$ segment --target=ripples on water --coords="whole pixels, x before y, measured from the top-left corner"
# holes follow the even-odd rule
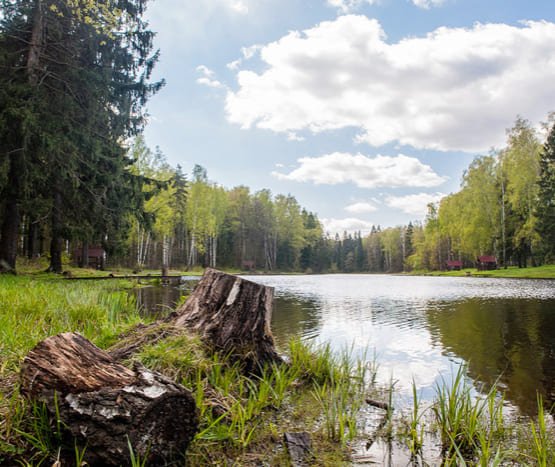
[[[283,346],[293,336],[319,343],[328,343],[338,352],[348,348],[357,356],[376,356],[381,382],[397,381],[399,404],[408,403],[411,397],[410,390],[413,377],[422,398],[429,400],[434,397],[436,384],[449,377],[462,362],[468,365],[468,374],[478,387],[483,383],[487,388],[497,380],[504,389],[508,400],[526,414],[533,414],[536,409],[536,390],[542,394],[548,405],[555,403],[555,280],[545,280],[395,276],[383,275],[350,275],[266,276],[256,275],[243,277],[276,288],[272,328],[277,344]],[[137,291],[137,300],[147,313],[164,314],[179,301],[183,291],[170,287],[146,287]],[[184,286],[190,292],[191,282]]]
[[[477,384],[491,385],[499,378],[509,400],[525,413],[534,413],[536,405],[536,391],[542,393],[548,402],[555,402],[555,281],[549,280],[390,276],[380,275],[316,275],[312,276],[250,276],[245,278],[274,287],[276,299],[272,328],[278,344],[284,344],[292,335],[318,342],[328,342],[338,351],[349,346],[358,355],[376,354],[382,381],[396,380],[400,399],[410,398],[410,387],[413,377],[423,398],[430,399],[434,396],[436,384],[456,371],[456,366],[464,362],[468,364],[468,374]]]

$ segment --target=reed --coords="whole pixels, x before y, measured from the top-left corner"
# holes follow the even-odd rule
[[[534,457],[536,465],[540,467],[545,467],[553,464],[554,459],[553,450],[552,434],[549,433],[548,430],[542,396],[538,394],[537,399],[538,414],[535,423],[533,420],[530,424],[532,441],[532,456]]]

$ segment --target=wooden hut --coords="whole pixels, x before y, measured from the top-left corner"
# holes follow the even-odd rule
[[[100,246],[91,246],[85,249],[81,247],[74,250],[73,257],[77,264],[80,266],[86,265],[91,268],[100,269],[104,269],[106,261],[106,251]],[[88,256],[87,257],[87,261],[84,261],[84,255]]]
[[[478,270],[492,270],[497,269],[498,266],[496,257],[484,255],[485,256],[480,256],[478,257],[476,262],[476,266]]]
[[[255,271],[256,268],[254,260],[243,260],[242,263],[242,269],[248,271]]]
[[[450,260],[446,262],[446,266],[447,270],[452,271],[459,271],[461,270],[463,266],[463,262],[458,260]]]

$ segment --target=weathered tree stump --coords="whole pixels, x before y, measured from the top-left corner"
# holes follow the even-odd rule
[[[87,446],[85,458],[90,465],[128,465],[130,457],[129,443],[136,454],[149,460],[149,465],[162,465],[183,454],[197,430],[198,417],[194,400],[189,391],[165,377],[138,365],[132,370],[119,364],[108,354],[77,333],[63,333],[46,339],[38,344],[23,361],[21,372],[21,385],[23,394],[33,400],[44,402],[52,415],[58,413],[69,434]]]
[[[212,269],[207,269],[189,298],[169,319],[175,326],[182,326],[198,334],[206,345],[218,352],[222,352],[233,359],[244,363],[247,371],[255,371],[266,363],[283,362],[276,350],[270,328],[273,299],[273,288],[256,283]]]

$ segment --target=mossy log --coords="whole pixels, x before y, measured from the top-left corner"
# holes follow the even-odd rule
[[[52,417],[58,414],[67,434],[73,437],[86,448],[85,459],[90,465],[129,465],[130,447],[143,459],[148,459],[149,465],[164,465],[183,454],[198,429],[198,416],[194,399],[188,390],[165,377],[138,365],[130,369],[118,363],[108,354],[77,333],[64,333],[44,339],[24,359],[21,370],[21,391],[27,398],[45,404]]]

